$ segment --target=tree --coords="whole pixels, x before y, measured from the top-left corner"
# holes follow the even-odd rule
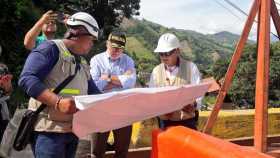
[[[105,33],[96,45],[95,51],[98,52],[105,49],[105,39],[113,27],[118,27],[123,17],[130,17],[138,14],[140,0],[66,0],[18,0],[0,0],[0,45],[3,49],[1,55],[0,62],[6,63],[9,67],[14,76],[14,87],[15,87],[23,65],[28,54],[26,49],[24,48],[23,41],[25,33],[30,29],[43,13],[47,10],[61,11],[70,14],[79,11],[84,11],[89,13],[94,16],[97,20],[101,29]],[[15,105],[25,102],[27,98],[16,87],[15,89],[16,99],[12,98],[11,100],[16,101]],[[89,57],[93,55],[92,52]]]
[[[212,76],[217,80],[221,80],[224,76],[226,74],[229,63],[229,60],[227,59],[220,59],[218,60],[212,65],[210,69],[211,69],[210,72],[211,76]]]
[[[71,14],[78,11],[83,11],[88,13],[92,15],[97,21],[100,27],[103,31],[105,36],[109,34],[114,27],[118,27],[120,23],[124,17],[129,18],[134,15],[139,15],[140,4],[140,0],[33,0],[36,6],[43,8],[45,10],[54,9],[52,10],[57,10]]]
[[[1,56],[0,61],[7,64],[14,77],[13,78],[13,84],[15,88],[16,86],[17,80],[22,68],[22,66],[26,58],[27,54],[25,49],[23,45],[23,40],[25,32],[31,27],[35,18],[38,14],[37,11],[29,0],[1,0],[0,3],[0,36],[1,34],[0,40],[0,44],[3,50]],[[22,93],[16,88],[11,99],[12,102],[9,110],[14,111],[16,107],[23,102],[24,98]]]
[[[60,11],[71,15],[72,14],[79,11],[83,11],[88,13],[92,15],[97,21],[100,28],[99,38],[99,42],[88,55],[87,58],[91,58],[95,54],[101,51],[104,51],[105,47],[105,42],[104,42],[109,34],[114,28],[118,28],[124,17],[129,18],[134,15],[139,15],[140,4],[140,0],[33,0],[34,4],[41,9],[46,11],[51,9],[56,11]]]
[[[231,99],[235,105],[243,106],[245,102],[246,103],[250,103],[250,107],[254,107],[255,103],[256,66],[257,55],[256,50],[256,45],[247,45],[244,50],[241,58],[238,64],[234,77],[232,81],[231,87],[228,93]],[[271,45],[270,54],[270,62],[269,95],[269,103],[274,106],[280,106],[280,67],[278,66],[280,59],[280,43],[275,43]],[[212,66],[211,73],[218,79],[225,75],[226,70],[228,66],[228,62],[219,60]]]
[[[271,55],[270,64],[270,79],[269,83],[270,93],[269,92],[270,103],[272,106],[276,106],[279,107],[280,105],[280,68],[278,64],[279,64],[280,58],[280,42],[273,44],[271,48],[270,57]]]

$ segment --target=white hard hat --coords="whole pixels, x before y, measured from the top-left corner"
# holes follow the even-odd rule
[[[98,33],[99,29],[98,25],[96,21],[90,14],[83,12],[79,12],[77,13],[76,13],[71,16],[67,19],[66,24],[70,26],[84,26],[90,34],[96,37],[97,39],[98,37]]]
[[[157,48],[153,51],[157,53],[162,52],[162,53],[165,52],[169,52],[174,49],[176,48],[180,48],[180,43],[178,39],[174,34],[170,33],[166,33],[164,34],[159,38]]]

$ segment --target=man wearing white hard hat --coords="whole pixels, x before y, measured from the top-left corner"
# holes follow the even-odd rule
[[[180,57],[180,43],[177,37],[173,34],[169,33],[165,33],[159,38],[157,48],[153,51],[159,55],[161,63],[154,68],[150,77],[149,87],[177,86],[189,84],[196,84],[200,83],[201,75],[197,67],[193,62],[185,60]],[[192,104],[185,105],[183,109],[170,113],[160,116],[160,127],[164,129],[172,126],[176,126],[180,125],[194,129],[196,129],[196,126],[198,118],[198,109],[201,104],[201,99],[202,98],[198,99]]]
[[[35,125],[33,137],[31,144],[33,151],[35,157],[46,158],[74,158],[78,143],[78,139],[72,132],[72,123],[73,115],[77,110],[72,96],[77,95],[95,94],[100,93],[90,75],[89,66],[86,61],[82,56],[88,54],[98,36],[98,25],[95,19],[87,13],[83,12],[78,12],[68,18],[66,22],[68,29],[64,39],[46,41],[31,51],[26,61],[19,80],[19,86],[31,97],[28,108],[35,111],[42,103],[48,106],[39,114],[38,120]],[[52,91],[68,78],[70,76],[74,76],[63,88],[58,94],[57,94]]]

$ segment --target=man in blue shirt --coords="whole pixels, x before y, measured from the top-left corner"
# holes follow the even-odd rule
[[[29,109],[35,110],[43,103],[47,105],[47,106],[40,114],[34,128],[34,138],[31,142],[32,147],[35,157],[46,158],[74,158],[78,143],[78,139],[72,132],[72,123],[73,115],[77,110],[72,95],[78,95],[95,94],[100,93],[94,82],[90,76],[89,66],[82,56],[89,52],[98,36],[98,25],[95,19],[89,14],[82,12],[78,12],[67,19],[66,23],[68,27],[67,33],[65,39],[48,41],[44,42],[33,50],[29,55],[22,71],[19,81],[19,85],[31,98],[29,102]],[[53,90],[69,76],[75,74],[75,77],[57,94],[53,93]]]
[[[132,88],[135,86],[136,78],[136,72],[134,62],[129,56],[123,53],[124,51],[126,40],[125,34],[123,32],[115,31],[109,35],[107,42],[107,50],[104,52],[97,55],[92,58],[90,64],[91,68],[90,72],[92,77],[100,91],[107,92],[124,90],[125,89]],[[113,129],[115,149],[116,153],[114,157],[117,158],[126,158],[129,146],[132,130],[132,125],[118,129],[114,130]],[[106,144],[110,131],[103,133],[97,133],[96,137],[96,141],[94,143],[94,148],[93,153],[97,158],[101,158],[104,156]]]

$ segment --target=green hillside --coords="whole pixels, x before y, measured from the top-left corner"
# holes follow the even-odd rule
[[[234,48],[240,36],[225,31],[214,34],[208,35],[189,30],[185,30],[172,28],[167,28],[155,23],[145,20],[141,20],[133,19],[129,20],[125,19],[121,26],[128,36],[127,50],[130,55],[135,59],[138,77],[142,85],[147,82],[149,78],[149,74],[155,65],[159,63],[159,59],[153,51],[157,44],[158,38],[164,33],[171,32],[177,35],[181,42],[182,56],[193,61],[198,65],[200,70],[203,74],[203,77],[210,76],[214,76],[218,81],[225,75],[229,62],[231,56],[234,51]],[[228,95],[232,102],[236,105],[248,107],[253,107],[254,103],[255,87],[256,61],[256,46],[255,42],[249,40],[244,50],[241,59],[238,64],[235,75],[232,81],[231,89],[229,90]],[[278,107],[280,106],[279,101],[280,93],[279,89],[280,83],[279,78],[280,70],[279,65],[280,45],[279,42],[271,44],[270,61],[270,81],[269,102],[270,106]]]
[[[127,49],[128,53],[132,55],[133,51],[139,60],[143,58],[148,59],[155,61],[159,58],[153,53],[153,51],[157,45],[157,41],[161,34],[168,32],[171,32],[177,35],[181,42],[182,56],[193,61],[198,64],[199,68],[206,74],[212,64],[219,59],[225,59],[231,56],[234,50],[234,46],[239,36],[231,33],[223,32],[219,34],[209,35],[204,35],[204,34],[189,30],[185,30],[172,28],[168,28],[163,26],[146,20],[130,19],[124,19],[121,25],[122,29],[127,33],[128,39],[128,44]]]
[[[134,52],[137,57],[139,58],[143,58],[156,60],[155,56],[152,54],[151,50],[147,49],[138,39],[132,36],[131,36],[127,38],[128,43],[127,41],[126,49],[129,55],[132,56]]]
[[[230,48],[235,46],[238,41],[240,37],[239,35],[234,34],[227,31],[221,31],[223,32],[219,32],[214,34],[208,34],[207,36],[212,39],[218,42],[224,46],[226,47],[230,47]],[[250,44],[254,44],[255,42],[251,40],[246,41]]]
[[[239,38],[239,36],[232,33],[225,31],[220,32],[215,34],[210,34],[206,35],[209,36],[207,37],[217,41],[222,44],[226,46],[228,46],[232,47],[233,44],[234,46],[237,42]]]

